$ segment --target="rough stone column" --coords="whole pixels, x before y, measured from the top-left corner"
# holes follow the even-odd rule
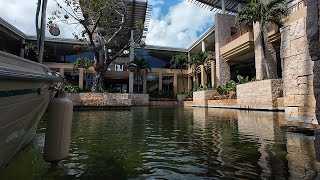
[[[312,61],[314,61],[313,71],[314,75],[313,82],[313,86],[314,96],[316,100],[316,108],[315,112],[318,123],[319,125],[320,123],[320,23],[319,25],[320,17],[320,3],[319,1],[311,0],[307,0],[307,16],[306,23],[307,35],[309,46],[309,51],[311,58]]]
[[[130,46],[130,54],[129,58],[130,64],[134,59],[134,30],[131,30]],[[134,73],[129,71],[129,93],[133,93],[133,87],[134,77]]]
[[[203,86],[207,84],[207,76],[203,65],[200,65],[201,73],[201,85]]]
[[[264,63],[264,55],[263,50],[261,37],[262,35],[260,25],[258,21],[256,24],[255,22],[253,26],[254,36],[254,44],[255,60],[256,78],[257,80],[261,80],[265,78],[263,77],[266,77],[266,73]]]
[[[231,27],[235,27],[235,16],[231,15],[223,14],[216,14],[215,19],[216,24],[215,27],[215,45],[216,63],[217,81],[217,85],[221,85],[227,83],[230,79],[230,67],[226,60],[221,57],[220,52],[220,48],[223,46],[227,39],[231,37]]]
[[[174,89],[174,95],[177,95],[178,91],[178,82],[177,73],[174,73],[173,87]]]
[[[60,71],[59,72],[62,77],[64,77],[64,68],[60,68]]]
[[[83,68],[79,68],[79,89],[83,90],[83,86],[84,74],[84,69]]]
[[[285,113],[287,121],[303,122],[306,123],[318,124],[315,114],[316,104],[314,93],[315,92],[319,91],[320,84],[313,83],[314,79],[319,79],[315,77],[319,74],[316,73],[320,69],[316,69],[315,75],[313,71],[314,65],[316,66],[318,62],[314,63],[311,59],[309,52],[309,45],[307,37],[306,28],[306,17],[303,17],[285,25],[281,30],[281,57],[283,60],[284,67],[283,68],[283,79],[284,97]],[[307,12],[301,8],[298,13],[302,14]]]
[[[161,70],[159,73],[159,91],[162,91],[163,87],[163,75]]]
[[[147,75],[145,72],[143,75],[143,94],[146,94],[147,92]]]

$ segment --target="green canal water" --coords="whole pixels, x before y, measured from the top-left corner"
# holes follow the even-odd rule
[[[130,110],[96,111],[86,111],[74,112],[71,143],[70,156],[61,162],[58,167],[52,167],[42,159],[42,154],[45,136],[45,116],[41,122],[37,134],[32,144],[16,156],[6,168],[0,170],[0,180],[37,179],[240,179],[311,179],[316,178],[319,167],[314,146],[314,137],[303,134],[282,131],[278,123],[284,120],[284,113],[254,111],[246,111],[205,108],[159,107],[135,107]]]

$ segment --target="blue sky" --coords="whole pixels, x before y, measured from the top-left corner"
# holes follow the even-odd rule
[[[191,3],[186,0],[149,0],[149,3],[152,7],[152,15],[151,20],[149,26],[149,30],[146,41],[150,45],[154,45],[174,47],[185,48],[189,47],[203,32],[213,25],[214,16],[213,12],[199,7]]]
[[[146,43],[149,45],[155,45],[173,47],[186,48],[192,44],[203,32],[213,25],[214,14],[210,11],[199,7],[185,0],[147,0],[152,7],[152,14],[149,26],[149,31],[147,35]],[[3,7],[0,12],[0,16],[28,35],[35,35],[35,30],[34,21],[36,5],[37,0],[9,0],[11,1],[4,0],[0,0],[0,7]],[[59,23],[61,32],[60,38],[73,38],[72,32],[80,30],[80,26],[60,24]],[[48,14],[57,8],[53,1],[49,1],[48,6]],[[47,36],[51,35],[47,32]]]

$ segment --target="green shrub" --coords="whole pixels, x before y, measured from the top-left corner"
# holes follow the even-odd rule
[[[79,87],[78,86],[74,86],[70,84],[66,86],[65,85],[65,90],[69,93],[77,93],[79,91]]]

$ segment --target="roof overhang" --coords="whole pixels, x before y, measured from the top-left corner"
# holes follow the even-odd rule
[[[123,46],[128,43],[131,37],[131,30],[135,30],[137,25],[137,21],[141,21],[144,25],[143,35],[142,38],[145,38],[146,32],[148,29],[148,24],[150,20],[151,13],[150,12],[150,8],[148,5],[148,0],[126,0],[126,2],[127,18],[123,28],[119,33],[115,39],[117,43],[121,46]],[[111,34],[112,34],[116,31],[119,26],[121,20],[121,16],[116,13],[113,13],[109,19],[112,23],[110,23],[110,27],[112,27],[113,31],[113,33],[111,30]]]
[[[10,36],[18,40],[21,39],[25,39],[27,35],[25,34],[14,26],[12,25],[8,22],[2,18],[0,16],[0,31],[2,31],[9,35]]]
[[[187,52],[189,52],[195,48],[197,46],[203,41],[210,35],[215,32],[215,27],[213,24],[213,26],[203,33],[194,43],[189,46],[187,50],[189,51]]]
[[[222,0],[188,0],[188,1],[200,6],[207,9],[216,11],[217,10],[221,10],[222,8]],[[250,2],[250,0],[223,0],[225,1],[225,5],[226,11],[235,13],[238,12],[238,4],[241,3],[245,3],[243,4]]]

